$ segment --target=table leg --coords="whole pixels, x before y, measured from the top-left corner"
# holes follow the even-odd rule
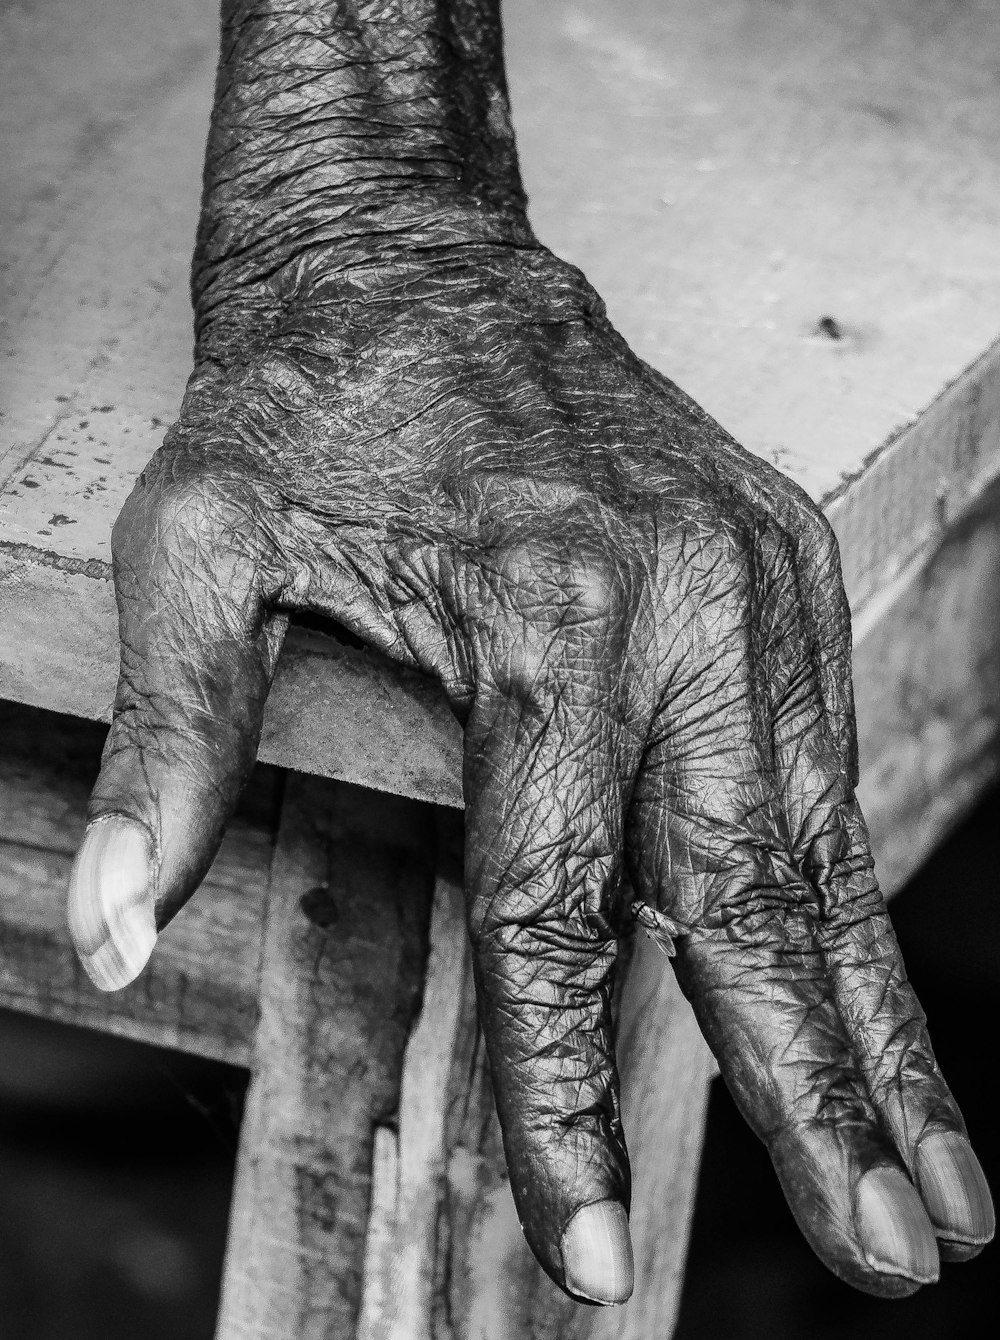
[[[374,1130],[397,1111],[402,1055],[420,1000],[433,874],[433,826],[430,807],[405,799],[290,773],[275,853],[260,970],[260,1015],[241,1139],[217,1340],[345,1340],[354,1335],[361,1298],[364,1243],[369,1208]]]

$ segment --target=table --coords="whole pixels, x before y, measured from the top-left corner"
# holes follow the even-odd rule
[[[176,411],[191,358],[186,282],[216,52],[213,0],[41,0],[0,11],[0,101],[8,127],[1,219],[0,676],[5,767],[0,778],[0,1003],[252,1066],[218,1337],[507,1340],[528,1336],[641,1339],[669,1332],[676,1306],[711,1063],[655,949],[638,941],[619,1007],[624,1104],[635,1168],[636,1298],[613,1315],[555,1297],[522,1244],[506,1186],[472,1002],[460,902],[460,732],[435,684],[315,628],[292,627],[267,712],[257,775],[204,889],[169,929],[141,983],[110,999],[93,992],[70,955],[61,896],[114,691],[118,655],[107,537],[120,503]],[[510,83],[532,216],[541,239],[587,271],[625,335],[751,448],[790,472],[824,505],[840,539],[852,608],[864,799],[885,887],[895,890],[998,772],[1000,476],[1000,90],[994,73],[999,18],[991,0],[944,7],[935,0],[623,0],[506,0]]]

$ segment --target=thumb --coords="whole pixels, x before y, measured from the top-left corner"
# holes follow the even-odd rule
[[[160,930],[194,891],[208,869],[255,760],[263,713],[284,631],[284,619],[271,611],[282,584],[274,546],[268,539],[252,496],[239,482],[209,481],[156,458],[124,506],[113,533],[114,571],[121,645],[121,669],[112,723],[88,811],[88,829],[70,875],[68,923],[78,953],[92,981],[103,990],[117,990],[132,981],[146,964]]]

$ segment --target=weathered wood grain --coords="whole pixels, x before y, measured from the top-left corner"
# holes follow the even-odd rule
[[[610,314],[639,353],[682,385],[746,445],[790,472],[818,500],[863,468],[869,455],[911,422],[998,338],[1000,308],[1000,89],[994,76],[1000,12],[992,0],[943,5],[935,0],[785,0],[780,5],[751,0],[567,0],[507,0],[504,7],[511,92],[532,219],[544,240],[583,268],[608,301]],[[835,339],[818,326],[823,316],[834,319]]]
[[[859,793],[872,833],[877,867],[884,890],[894,894],[1000,775],[1000,483],[994,483],[954,526],[931,558],[912,566],[897,585],[892,602],[863,631],[854,655],[862,777]]]
[[[474,1009],[468,989],[469,959],[460,846],[437,862],[430,939],[419,1017],[410,1034],[403,1057],[398,1111],[392,1124],[375,1128],[372,1203],[367,1227],[362,1306],[356,1340],[436,1340],[435,1289],[442,1276],[438,1263],[441,1217],[449,1212],[442,1202],[447,1162],[448,1093],[456,1078],[455,1065],[464,1032],[475,1028]],[[442,816],[438,832],[447,841],[444,825],[460,838],[461,827],[452,816]]]
[[[361,1302],[361,1282],[375,1129],[390,1122],[399,1107],[402,1057],[420,1002],[433,880],[433,818],[430,809],[415,802],[313,778],[290,777],[275,854],[261,961],[260,1018],[253,1049],[253,1075],[245,1107],[217,1340],[325,1340],[354,1337]]]

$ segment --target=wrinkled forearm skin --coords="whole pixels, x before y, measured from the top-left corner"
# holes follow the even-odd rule
[[[472,238],[531,245],[503,70],[498,0],[224,0],[219,70],[206,158],[203,201],[192,280],[198,340],[207,334],[216,307],[323,252],[325,265],[387,261],[418,246],[461,244]]]
[[[988,1191],[936,1062],[881,899],[857,799],[849,618],[836,544],[824,517],[793,483],[743,450],[678,388],[631,353],[583,275],[545,250],[527,226],[503,81],[498,10],[492,0],[227,4],[194,274],[197,362],[179,420],[137,484],[114,530],[123,663],[114,723],[90,811],[94,826],[70,894],[73,933],[95,981],[115,987],[136,974],[161,927],[203,877],[251,765],[287,612],[310,610],[339,620],[387,655],[439,677],[465,727],[466,879],[477,990],[515,1201],[530,1245],[552,1278],[577,1297],[620,1303],[633,1287],[626,1227],[630,1174],[619,1107],[610,1006],[616,942],[636,897],[645,923],[676,943],[676,970],[742,1112],[768,1146],[792,1209],[815,1251],[845,1280],[890,1297],[935,1279],[939,1260],[974,1256],[993,1231]],[[149,844],[148,884],[137,875],[118,906],[99,895],[110,824]]]

